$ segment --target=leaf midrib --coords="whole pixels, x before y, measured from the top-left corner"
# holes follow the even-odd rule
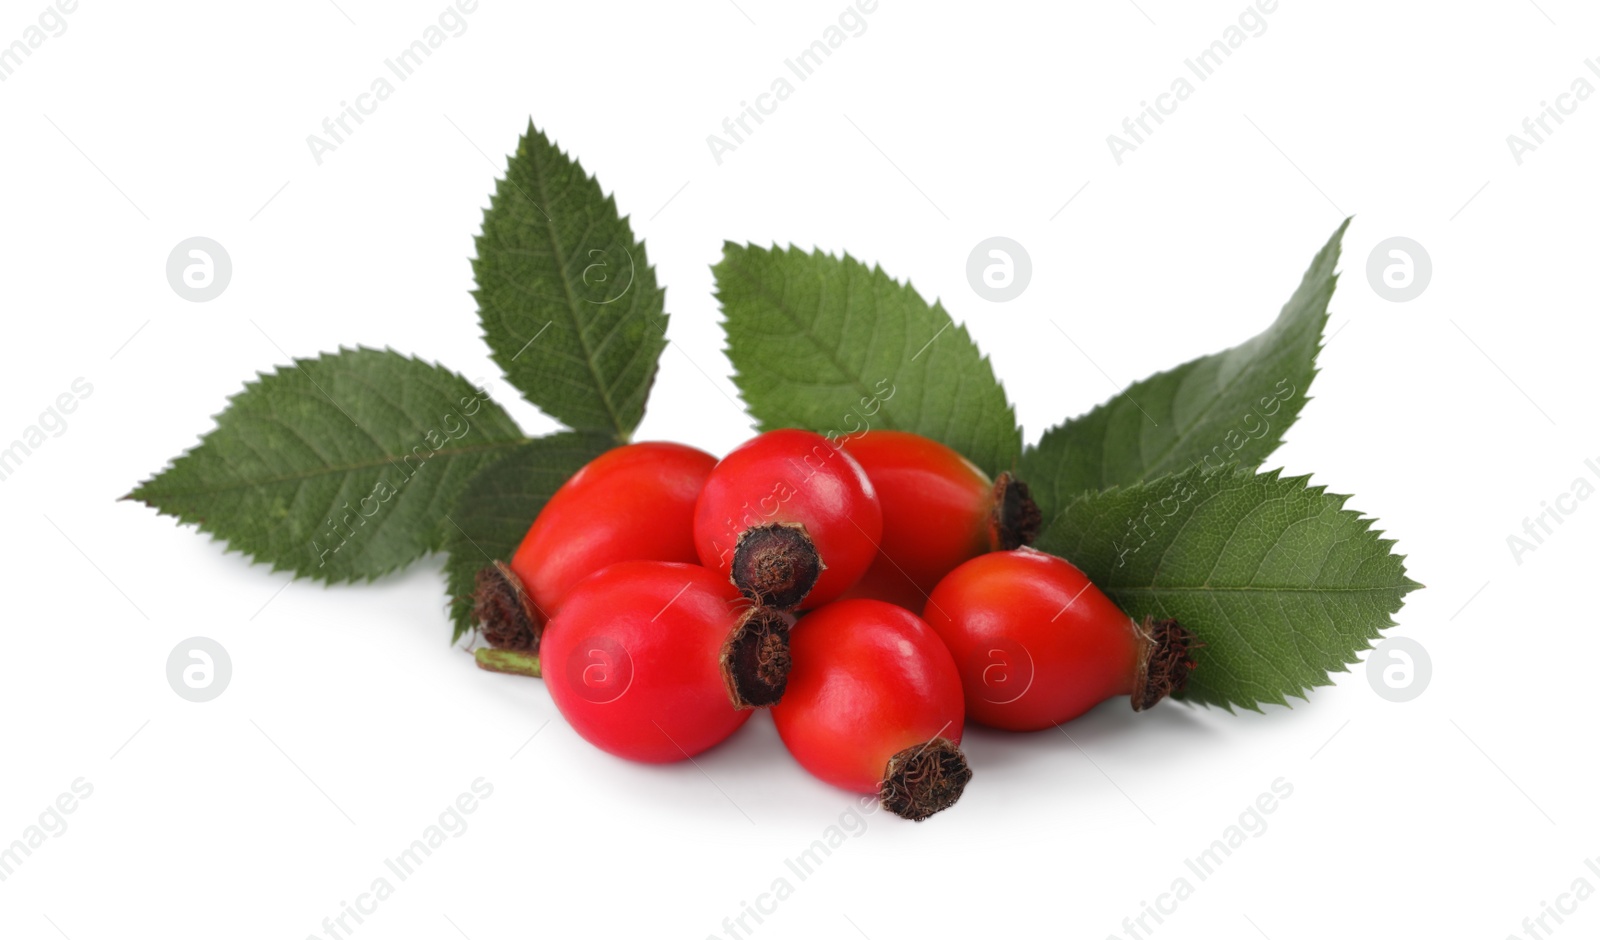
[[[1297,593],[1320,594],[1372,593],[1399,591],[1403,593],[1412,588],[1405,584],[1363,587],[1279,587],[1227,586],[1221,587],[1199,586],[1168,586],[1124,587],[1108,584],[1103,587],[1108,593],[1133,594],[1203,594],[1236,593],[1287,594]]]
[[[577,299],[572,288],[565,263],[566,258],[551,215],[541,209],[561,282],[567,298],[569,319],[583,353],[584,362],[594,381],[595,389],[619,438],[626,436],[628,432],[616,410],[594,359],[594,355],[577,315]],[[535,146],[529,150],[531,164],[541,205],[551,205],[547,190],[542,160]],[[584,176],[582,168],[573,160],[574,171]],[[508,170],[507,181],[511,177]]]
[[[847,384],[854,385],[856,390],[863,393],[863,397],[871,397],[872,391],[839,360],[831,349],[825,347],[818,336],[797,319],[798,314],[791,311],[791,306],[779,295],[774,295],[766,286],[765,281],[758,276],[752,277],[753,271],[736,261],[736,265],[745,278],[747,284],[752,284],[756,292],[769,299],[775,308],[785,316],[801,335],[805,336],[839,373],[847,378]],[[883,425],[889,429],[898,429],[896,422],[881,409],[878,414],[883,415]],[[848,296],[850,289],[850,273],[847,267],[843,269],[847,298],[846,311],[849,309]],[[825,302],[826,289],[824,285],[822,301]],[[874,323],[874,337],[876,334],[876,323]],[[848,259],[841,264],[849,264]],[[747,245],[746,252],[751,250]]]
[[[1191,440],[1216,406],[1248,375],[1254,375],[1263,361],[1259,360],[1249,367],[1242,369],[1220,387],[1187,428],[1178,431],[1163,449],[1153,459],[1145,461],[1146,469],[1140,480],[1146,480],[1170,471],[1161,465],[1181,444]],[[1169,376],[1189,366],[1184,376],[1178,377],[1178,385],[1182,384],[1182,379],[1202,366],[1220,360],[1257,337],[1252,337],[1229,349],[1200,357],[1170,371]],[[1317,331],[1319,336],[1326,322],[1327,314],[1325,308],[1322,314],[1322,323]],[[1315,369],[1316,356],[1320,349],[1313,349],[1310,366]],[[1277,325],[1276,321],[1262,332],[1269,332]],[[1281,357],[1273,356],[1274,361]]]
[[[226,484],[208,488],[175,490],[152,490],[144,486],[129,496],[148,503],[151,498],[167,498],[214,494],[291,482],[302,482],[322,477],[348,474],[378,467],[393,467],[400,454],[391,454],[379,459],[319,468],[302,473]],[[505,441],[436,451],[429,455],[429,461],[439,456],[454,457],[516,447],[531,442],[530,437]]]

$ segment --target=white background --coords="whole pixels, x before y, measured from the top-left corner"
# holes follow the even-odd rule
[[[1519,565],[1506,540],[1600,458],[1593,380],[1597,101],[1587,101],[1518,166],[1505,139],[1600,57],[1600,14],[1576,0],[1413,3],[1288,1],[1120,167],[1105,141],[1237,18],[1245,0],[950,4],[890,0],[720,166],[705,141],[837,18],[844,1],[542,4],[490,0],[319,167],[305,140],[438,17],[444,2],[86,3],[0,86],[4,335],[0,439],[9,443],[79,376],[94,386],[67,425],[0,485],[6,630],[0,657],[0,843],[15,839],[79,776],[94,792],[0,887],[0,933],[9,938],[306,937],[354,898],[477,777],[495,788],[455,837],[354,932],[356,937],[713,936],[783,875],[795,887],[755,937],[1108,936],[1184,875],[1196,888],[1154,937],[1506,937],[1581,876],[1598,888],[1590,687],[1600,649],[1592,591],[1600,501],[1587,501]],[[669,347],[639,439],[675,438],[721,453],[748,434],[723,355],[710,271],[725,239],[847,250],[940,298],[994,360],[1030,439],[1148,373],[1239,342],[1266,327],[1338,221],[1354,213],[1314,398],[1270,465],[1314,475],[1398,539],[1419,590],[1393,629],[1431,651],[1434,680],[1416,701],[1394,705],[1375,694],[1360,666],[1291,708],[1240,714],[1168,704],[1141,716],[1111,701],[1060,733],[968,735],[976,777],[958,807],[918,826],[877,814],[803,883],[784,867],[853,804],[792,764],[764,714],[695,765],[635,767],[597,752],[564,726],[539,682],[482,673],[449,640],[438,559],[360,589],[294,583],[120,496],[195,441],[247,377],[296,357],[363,342],[432,358],[487,385],[533,434],[555,426],[503,384],[478,335],[469,258],[494,177],[531,116],[617,195],[668,289]],[[982,301],[964,277],[968,251],[992,234],[1015,238],[1032,254],[1033,283],[1012,303]],[[1363,273],[1371,247],[1393,234],[1416,238],[1433,257],[1433,283],[1409,304],[1381,300]],[[187,303],[165,281],[167,253],[194,234],[218,239],[233,256],[233,282],[216,301]],[[233,684],[207,705],[180,700],[164,678],[168,651],[199,634],[231,651]],[[1260,832],[1203,883],[1183,867],[1279,777],[1294,787]],[[20,38],[45,1],[4,3],[0,44]],[[1586,900],[1556,934],[1600,931],[1600,902]]]

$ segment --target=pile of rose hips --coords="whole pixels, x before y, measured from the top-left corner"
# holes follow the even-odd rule
[[[954,804],[972,775],[958,746],[966,717],[1003,730],[1034,731],[1075,718],[1106,698],[1128,694],[1139,711],[1182,689],[1192,667],[1190,636],[1173,621],[1135,623],[1069,562],[1025,547],[1037,533],[1041,517],[1024,484],[1005,472],[993,481],[953,449],[911,433],[872,430],[841,440],[790,428],[761,434],[721,459],[675,443],[631,443],[601,455],[572,477],[544,506],[508,566],[499,562],[478,573],[474,612],[490,648],[477,651],[484,668],[542,676],[560,712],[584,738],[612,754],[646,763],[686,759],[728,738],[759,707],[769,707],[786,748],[810,773],[841,788],[878,795],[883,807],[917,821]]]

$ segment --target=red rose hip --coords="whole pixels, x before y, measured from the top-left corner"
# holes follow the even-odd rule
[[[958,747],[963,731],[962,682],[950,653],[922,620],[903,608],[867,598],[834,602],[800,618],[790,636],[791,664],[787,692],[771,713],[787,749],[805,769],[826,782],[854,792],[878,794],[881,805],[902,817],[921,820],[955,803],[972,775]]]
[[[726,739],[750,717],[749,702],[737,708],[735,698],[748,698],[754,689],[781,695],[789,658],[784,643],[788,628],[781,614],[752,605],[719,575],[697,565],[636,561],[615,564],[584,580],[570,592],[560,612],[548,623],[538,664],[558,710],[581,736],[611,754],[641,762],[670,762],[690,757]]]
[[[788,429],[764,433],[733,450],[707,476],[694,513],[694,540],[701,563],[727,576],[746,596],[778,609],[814,608],[837,597],[866,571],[875,556],[882,527],[882,513],[874,487],[854,459],[823,436],[807,431]]]
[[[1193,667],[1191,635],[1174,620],[1135,622],[1068,561],[1038,551],[1027,548],[978,556],[956,568],[935,586],[923,614],[928,624],[944,640],[961,672],[968,716],[979,723],[1013,731],[1040,730],[1075,718],[1107,698],[1128,695],[1135,711],[1150,708],[1171,693],[1182,690]]]
[[[488,642],[495,647],[537,651],[544,624],[559,611],[569,591],[584,578],[612,564],[632,560],[692,563],[698,561],[693,540],[693,511],[702,486],[717,459],[695,448],[668,442],[644,442],[618,447],[595,458],[555,492],[540,512],[509,563],[490,565],[478,573],[474,612]]]
[[[944,575],[972,557],[991,551],[1013,549],[1031,542],[1039,531],[1040,513],[1025,484],[1006,471],[993,480],[953,449],[921,435],[891,430],[871,430],[842,440],[841,445],[859,463],[875,488],[882,508],[883,526],[878,555],[867,572],[844,596],[881,599],[920,612],[933,588]]]

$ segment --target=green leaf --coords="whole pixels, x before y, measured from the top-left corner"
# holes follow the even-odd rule
[[[1274,451],[1308,399],[1306,392],[1316,372],[1315,362],[1337,278],[1334,272],[1348,218],[1314,259],[1296,291],[1270,328],[1239,346],[1189,362],[1136,383],[1087,414],[1046,431],[1038,445],[1023,455],[1020,474],[1048,515],[1082,492],[1137,482],[1198,465],[1214,470],[1233,463],[1249,468],[1257,467]]]
[[[1020,453],[1021,437],[1012,408],[987,359],[939,304],[929,306],[910,285],[894,281],[880,269],[819,252],[725,244],[723,260],[714,269],[728,337],[728,354],[736,369],[734,380],[762,430],[791,426],[847,434],[866,426],[911,431],[943,442],[992,473],[1012,469]]]
[[[568,432],[527,442],[480,469],[471,479],[445,520],[447,560],[445,568],[454,630],[453,643],[472,629],[471,608],[476,571],[495,560],[508,562],[546,501],[585,464],[617,444],[605,435]]]
[[[1342,507],[1348,497],[1329,494],[1303,477],[1289,478],[1243,470],[1211,471],[1194,468],[1152,481],[1079,496],[1047,527],[1035,546],[1072,561],[1132,617],[1175,618],[1203,642],[1185,698],[1201,703],[1257,709],[1260,703],[1287,704],[1286,697],[1329,683],[1328,673],[1342,670],[1387,627],[1409,591],[1421,586],[1406,577],[1403,557],[1391,553],[1394,542],[1371,529],[1372,521]]]
[[[530,124],[496,189],[476,243],[476,298],[486,341],[509,381],[542,410],[576,430],[600,430],[624,441],[639,423],[665,342],[664,290],[659,288],[642,244],[595,179]]]
[[[443,368],[390,350],[359,348],[300,360],[248,384],[216,419],[217,425],[199,444],[127,496],[227,541],[229,546],[273,567],[331,583],[376,578],[442,546],[444,513],[475,469],[526,439],[508,415],[462,377]]]

